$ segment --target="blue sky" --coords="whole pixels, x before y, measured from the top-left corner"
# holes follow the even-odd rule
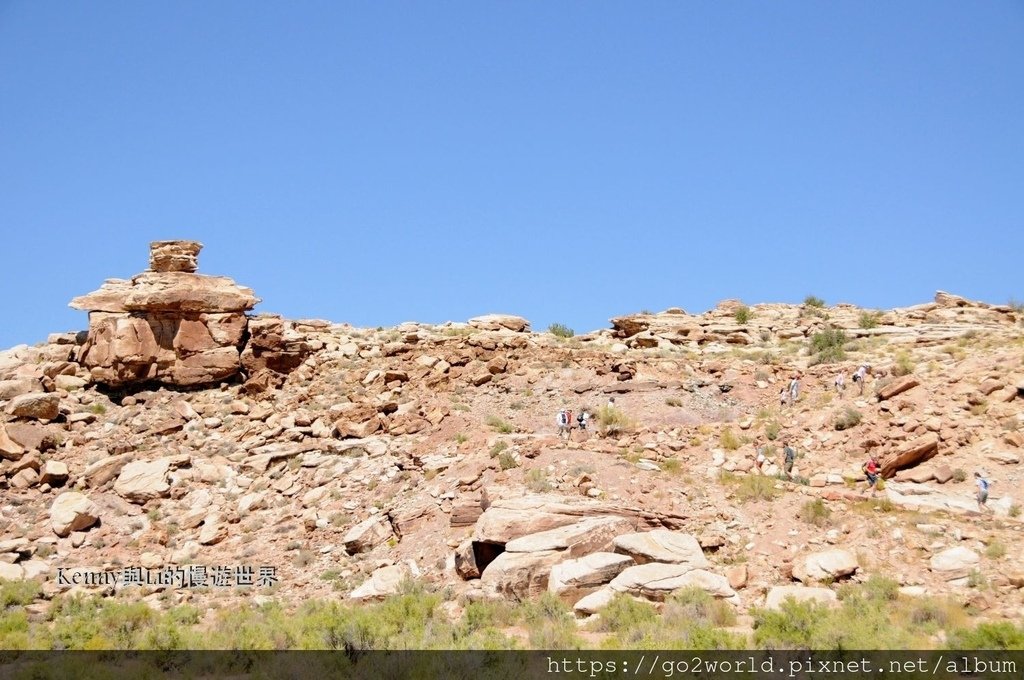
[[[881,308],[927,301],[937,288],[996,303],[1024,297],[1020,263],[1024,243],[1024,3],[1019,1],[795,2],[41,2],[0,0],[0,347],[42,341],[48,332],[85,328],[87,315],[65,307],[70,298],[145,269],[149,240],[190,237],[204,242],[200,272],[233,276],[264,299],[258,310],[371,326],[463,319],[492,310],[522,314],[538,329],[559,321],[581,332],[605,327],[611,315],[676,306],[699,313],[723,299],[800,302],[807,294]]]

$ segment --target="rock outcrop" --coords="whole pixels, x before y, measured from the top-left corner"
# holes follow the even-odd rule
[[[71,300],[70,307],[90,312],[88,338],[78,353],[78,361],[88,369],[94,382],[115,386],[149,381],[182,386],[209,384],[233,377],[241,370],[241,355],[247,327],[246,313],[259,301],[251,289],[239,286],[230,278],[195,274],[196,258],[202,245],[191,241],[165,241],[151,243],[150,270],[128,280],[109,279],[98,291]]]

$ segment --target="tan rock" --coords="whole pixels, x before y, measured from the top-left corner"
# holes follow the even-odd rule
[[[779,610],[786,600],[790,599],[800,602],[814,602],[828,605],[832,605],[838,601],[836,593],[828,588],[797,586],[776,586],[771,588],[766,597],[765,608],[769,610]]]
[[[680,589],[696,587],[715,597],[725,599],[735,604],[739,604],[739,597],[729,585],[725,577],[700,569],[696,569],[687,564],[669,564],[652,562],[627,568],[612,580],[609,585],[613,590],[630,593],[658,601],[664,600],[666,596]]]
[[[74,531],[82,531],[94,525],[99,520],[99,509],[90,499],[78,492],[65,492],[56,498],[50,508],[51,527],[58,536],[65,537]]]
[[[619,533],[632,530],[633,526],[629,520],[621,517],[594,517],[584,519],[576,523],[516,538],[505,544],[505,551],[513,552],[566,551],[564,557],[576,557],[611,548],[612,542]]]
[[[576,599],[610,582],[627,567],[635,565],[634,561],[630,556],[606,552],[596,552],[577,559],[567,560],[553,566],[551,570],[547,590],[557,595]]]
[[[205,519],[198,538],[198,542],[202,545],[214,545],[224,540],[227,536],[227,527],[222,523],[221,516],[217,513],[210,513]]]
[[[519,601],[538,597],[547,589],[551,568],[563,559],[564,554],[559,551],[539,551],[541,552],[502,553],[485,568],[481,576],[481,586],[485,592]]]
[[[946,580],[952,580],[965,577],[978,565],[980,559],[977,553],[970,549],[962,546],[957,546],[945,550],[932,556],[928,563],[931,571],[938,573]]]
[[[472,318],[467,322],[471,327],[483,330],[492,331],[509,330],[515,332],[525,332],[529,330],[529,323],[526,319],[517,316],[501,314],[491,314]]]
[[[456,571],[460,577],[466,580],[475,579],[480,577],[480,571],[477,564],[473,541],[467,540],[459,544],[455,553],[455,565]]]
[[[54,420],[59,414],[59,396],[55,393],[49,393],[36,392],[21,395],[13,398],[7,408],[7,412],[17,418],[26,418],[40,420]]]
[[[40,483],[48,484],[52,487],[63,485],[67,480],[69,473],[67,465],[61,461],[48,460],[44,464],[40,478]]]
[[[915,466],[935,456],[938,452],[939,436],[935,433],[929,433],[907,443],[895,452],[881,458],[882,475],[887,478],[892,477],[897,471]]]
[[[632,556],[640,564],[655,562],[685,565],[692,569],[703,568],[709,566],[697,539],[689,534],[661,529],[657,529],[652,531],[622,535],[615,538],[614,543],[615,551]]]
[[[0,458],[11,460],[19,460],[24,453],[23,447],[11,439],[8,435],[4,425],[0,424]]]
[[[375,570],[369,579],[350,593],[349,598],[357,600],[368,600],[379,599],[396,594],[400,591],[403,583],[412,577],[411,570],[404,564],[398,564],[381,567]]]
[[[342,541],[348,554],[355,554],[369,550],[393,537],[394,533],[392,526],[385,516],[374,515],[353,526],[345,535]]]
[[[744,588],[748,580],[748,569],[746,564],[730,565],[726,570],[726,577],[731,588],[738,590]]]
[[[136,461],[126,464],[122,469],[114,486],[114,490],[117,494],[130,501],[137,503],[143,503],[152,499],[167,496],[170,488],[166,480],[166,476],[170,465],[170,458],[162,458],[151,461]]]
[[[793,576],[798,580],[806,584],[817,581],[823,581],[829,579],[839,579],[854,574],[859,568],[858,559],[854,554],[842,549],[834,549],[825,551],[813,553],[796,562],[793,569]]]
[[[909,375],[897,378],[877,391],[877,396],[879,401],[884,401],[890,399],[919,385],[920,384],[916,377],[912,375]]]

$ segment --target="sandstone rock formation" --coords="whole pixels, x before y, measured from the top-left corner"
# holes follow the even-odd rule
[[[128,280],[110,279],[96,292],[71,300],[71,308],[89,311],[89,335],[78,356],[79,362],[88,368],[94,381],[112,386],[151,381],[183,386],[207,384],[231,378],[241,370],[241,355],[247,323],[245,313],[259,301],[251,289],[239,286],[229,278],[195,274],[196,260],[201,244],[189,241],[167,241],[151,243],[150,270]]]

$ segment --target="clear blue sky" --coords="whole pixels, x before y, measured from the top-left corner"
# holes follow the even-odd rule
[[[1019,0],[864,2],[165,2],[45,2],[0,0],[0,347],[42,341],[48,332],[86,328],[86,314],[66,308],[69,298],[146,269],[149,240],[192,237],[205,243],[199,271],[232,276],[264,299],[258,310],[374,326],[410,320],[442,323],[496,310],[522,314],[538,329],[558,320],[581,332],[602,328],[613,315],[676,306],[699,313],[724,298],[800,302],[806,294],[882,308],[928,301],[937,288],[997,303],[1024,296],[1024,4]]]

